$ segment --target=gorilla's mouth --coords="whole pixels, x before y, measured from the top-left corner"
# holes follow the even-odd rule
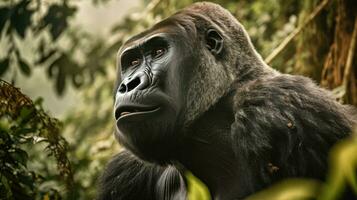
[[[116,109],[115,114],[115,119],[117,120],[121,119],[125,117],[136,115],[140,115],[147,114],[155,112],[161,108],[157,106],[135,105],[123,105],[125,106],[120,106]]]

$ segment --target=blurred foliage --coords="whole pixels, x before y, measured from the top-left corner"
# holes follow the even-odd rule
[[[268,200],[310,200],[317,199],[318,194],[320,185],[322,185],[318,181],[314,180],[304,179],[288,179],[280,182],[274,185],[269,188],[252,195],[245,200],[263,200],[261,199]]]
[[[315,180],[303,179],[291,179],[285,180],[267,189],[257,193],[247,198],[247,200],[259,200],[263,199],[268,200],[304,200],[308,199],[327,200],[346,199],[350,199],[357,196],[357,129],[352,137],[341,141],[333,147],[330,154],[329,171],[326,182],[320,182]]]
[[[79,30],[75,27],[69,27],[69,20],[73,17],[78,9],[72,1],[64,0],[8,0],[0,3],[0,37],[2,45],[0,45],[3,50],[0,60],[0,77],[6,73],[11,74],[12,82],[16,82],[19,71],[26,76],[30,76],[34,67],[45,67],[49,78],[54,80],[57,93],[62,95],[69,81],[74,87],[78,88],[84,84],[93,82],[95,73],[105,73],[105,63],[96,61],[102,61],[108,56],[106,43],[90,36],[89,34]],[[31,53],[26,54],[23,49],[23,43],[31,43]],[[96,3],[103,2],[106,0],[97,0]]]
[[[308,200],[326,200],[349,199],[353,196],[357,196],[357,129],[352,137],[341,141],[333,147],[330,153],[329,171],[326,182],[322,182],[311,179],[293,178],[284,180],[262,191],[256,193],[246,198],[246,200]],[[210,194],[206,186],[199,179],[189,172],[187,172],[186,177],[188,181],[188,200],[210,200]]]
[[[19,197],[12,196],[7,199],[30,199],[25,197],[44,199],[91,199],[95,197],[97,179],[109,159],[121,149],[113,137],[114,124],[112,107],[113,103],[113,87],[116,77],[115,65],[116,53],[125,40],[195,1],[191,0],[142,0],[141,7],[134,10],[113,26],[108,37],[95,36],[70,23],[78,9],[74,0],[5,0],[0,3],[0,76],[11,75],[12,82],[17,82],[18,72],[31,77],[34,67],[46,68],[46,75],[55,83],[57,94],[63,94],[67,87],[74,86],[81,94],[81,99],[74,110],[69,111],[63,122],[63,130],[58,121],[52,122],[56,128],[45,128],[50,135],[44,136],[41,128],[27,129],[29,122],[24,124],[20,123],[24,117],[20,114],[10,117],[10,113],[21,113],[21,111],[1,114],[1,136],[0,140],[1,150],[11,151],[12,147],[23,150],[14,157],[6,153],[6,157],[1,154],[1,161],[6,158],[10,164],[6,171],[1,170],[1,195],[28,195]],[[346,77],[339,75],[344,73],[348,49],[353,45],[352,35],[354,11],[353,0],[330,0],[328,5],[297,35],[271,63],[272,67],[286,73],[295,73],[307,75],[322,83],[328,79],[328,83],[332,83],[330,89],[338,88],[345,81],[347,86],[343,87],[344,101],[357,105],[354,101],[356,93],[355,68],[351,68]],[[267,57],[282,41],[301,25],[320,1],[278,0],[235,1],[229,0],[216,0],[212,2],[218,3],[229,10],[246,28],[254,44],[263,57]],[[330,177],[326,183],[307,180],[289,181],[259,194],[269,195],[273,198],[286,195],[284,192],[295,194],[297,190],[315,199],[314,189],[326,187],[331,194],[323,193],[332,199],[347,182],[354,187],[354,174],[343,173],[348,169],[355,169],[355,153],[339,154],[336,158],[344,157],[344,160],[332,161]],[[206,199],[207,193],[200,181],[188,175],[191,184],[190,199]],[[62,164],[55,152],[49,158],[48,153],[57,150],[63,157],[67,154],[71,166],[66,158],[66,164]],[[338,71],[330,70],[335,60],[328,62],[329,54],[335,59],[340,58]],[[104,6],[111,0],[91,0],[94,5]],[[333,47],[337,44],[345,48],[343,56],[337,53]],[[36,113],[44,113],[39,102],[35,102]],[[3,135],[9,138],[9,147],[3,147]],[[355,139],[346,145],[348,149],[356,148]],[[339,15],[343,15],[344,24],[336,26]],[[28,54],[24,51],[23,44],[29,45],[31,49]],[[23,105],[16,98],[13,103],[19,108]],[[49,142],[55,137],[61,146]],[[342,14],[347,5],[348,18]],[[349,31],[338,32],[341,25]],[[347,39],[341,41],[335,41],[342,36]],[[14,131],[23,129],[24,133],[20,134]],[[27,139],[14,139],[25,135]],[[54,121],[45,114],[47,121]],[[68,176],[62,175],[66,168]],[[353,67],[357,61],[352,60]],[[41,120],[34,120],[41,124]],[[61,130],[62,137],[58,135]],[[47,153],[42,152],[45,148]],[[343,155],[348,155],[346,159]]]
[[[190,172],[188,170],[185,174],[185,177],[187,181],[188,193],[188,200],[210,200],[210,193],[206,185],[202,182]]]
[[[68,190],[71,188],[73,183],[73,179],[69,161],[67,157],[67,142],[60,134],[61,125],[59,121],[48,116],[41,108],[41,100],[34,103],[26,96],[22,94],[19,90],[6,82],[0,80],[0,169],[1,167],[0,175],[1,179],[0,186],[0,199],[42,199],[46,198],[55,199],[60,199],[59,189],[52,182],[64,183]],[[54,157],[57,164],[58,173],[47,173],[42,169],[31,168],[29,162],[33,162],[32,157],[36,147],[41,154]],[[39,167],[45,167],[43,164]],[[42,162],[46,163],[47,159]]]
[[[113,82],[115,78],[115,72],[113,67],[113,70],[108,72],[112,75],[108,77],[97,77],[95,84],[87,88],[83,95],[83,100],[81,103],[87,106],[82,106],[76,110],[68,114],[68,118],[64,122],[65,126],[64,135],[69,143],[69,155],[73,169],[75,169],[74,178],[76,184],[74,186],[76,193],[75,199],[92,199],[95,195],[95,187],[97,183],[97,179],[101,173],[108,160],[119,151],[119,146],[113,135],[114,126],[115,122],[112,118],[112,109],[113,103],[111,98],[113,89]]]

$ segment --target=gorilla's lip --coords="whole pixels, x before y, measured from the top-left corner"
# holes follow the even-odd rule
[[[155,112],[161,108],[158,106],[152,106],[137,104],[133,104],[135,105],[126,105],[120,106],[116,109],[115,114],[115,118],[117,121],[123,118],[136,115],[147,114]]]

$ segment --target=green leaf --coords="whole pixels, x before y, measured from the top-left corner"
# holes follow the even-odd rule
[[[32,118],[35,111],[34,112],[34,108],[28,107],[23,107],[20,112],[20,124],[22,124],[26,123]]]
[[[20,117],[23,119],[28,118],[31,114],[33,110],[32,109],[27,107],[23,107],[20,112]]]
[[[44,101],[43,97],[38,97],[34,102],[34,104],[40,106],[41,108]]]
[[[33,175],[31,172],[24,172],[26,173],[21,173],[18,175],[19,179],[20,181],[21,179],[21,183],[29,187],[29,189],[33,190],[33,189],[35,185],[35,183]],[[30,194],[30,191],[29,192]]]
[[[207,186],[196,177],[189,171],[187,171],[186,170],[185,175],[187,181],[188,189],[188,199],[191,200],[209,200],[211,199],[209,190],[208,190]]]
[[[296,200],[300,200],[315,199],[319,195],[319,191],[321,186],[321,183],[315,180],[309,179],[300,179],[296,178],[292,179],[283,180],[273,185],[268,188],[253,194],[246,198],[246,200],[288,200],[292,199]]]
[[[18,129],[16,132],[17,135],[25,135],[29,133],[32,133],[36,131],[36,128],[20,128],[22,129]]]
[[[15,148],[14,152],[11,153],[11,157],[19,163],[24,166],[26,166],[27,165],[28,155],[25,151],[19,148]]]
[[[54,49],[52,50],[51,50],[46,54],[43,53],[39,59],[39,60],[36,61],[36,64],[43,64],[45,62],[57,52],[57,51],[58,50]]]
[[[25,37],[25,33],[27,29],[31,26],[31,17],[34,12],[28,5],[29,5],[30,1],[28,0],[22,0],[13,8],[13,12],[11,12],[11,28],[15,29],[18,34],[23,38]]]
[[[77,88],[81,87],[84,83],[84,78],[83,73],[76,73],[78,74],[73,74],[72,77],[72,81],[73,85]]]
[[[356,136],[351,138],[342,140],[332,148],[330,155],[330,165],[329,172],[327,178],[327,182],[324,189],[319,197],[319,200],[334,200],[339,198],[344,191],[349,190],[353,192],[357,195],[357,149],[357,140]],[[356,134],[357,130],[353,133]]]
[[[52,36],[53,40],[56,40],[68,26],[68,17],[73,16],[76,11],[76,7],[69,7],[66,3],[62,3],[64,4],[62,5],[55,4],[51,5],[46,14],[42,20],[43,24],[42,23],[42,27],[49,26],[50,28],[50,32]]]
[[[10,8],[8,7],[1,7],[0,10],[0,34],[1,32],[4,27],[6,22],[9,18],[10,14]]]
[[[25,74],[24,75],[28,76],[31,75],[31,70],[28,64],[24,61],[19,58],[21,57],[17,57],[20,59],[18,60],[21,71]]]
[[[9,68],[9,64],[10,60],[8,57],[0,61],[0,76],[2,76]]]
[[[58,77],[57,75],[56,86],[56,91],[57,91],[59,95],[63,95],[65,87],[66,82],[66,78],[65,74],[61,73],[59,73]]]
[[[6,193],[6,199],[10,199],[12,196],[12,191],[10,186],[6,177],[2,175],[1,178],[1,182],[4,187],[5,187]]]

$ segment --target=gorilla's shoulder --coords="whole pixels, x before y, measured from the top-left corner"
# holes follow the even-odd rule
[[[339,112],[346,110],[344,106],[337,102],[329,91],[319,87],[316,83],[309,78],[297,75],[280,74],[273,77],[264,78],[253,81],[238,89],[235,101],[237,107],[246,106],[258,106],[260,105],[277,107],[281,106],[282,109],[299,109],[299,111],[305,110],[310,112],[314,112],[326,108],[326,110],[333,112]]]
[[[262,171],[262,181],[270,184],[269,173],[263,173],[265,169],[257,166],[266,166],[266,163],[272,163],[280,168],[275,177],[299,176],[324,178],[325,174],[328,149],[336,142],[340,139],[349,135],[356,118],[351,114],[354,109],[340,104],[325,90],[319,87],[310,79],[305,77],[283,74],[250,82],[242,88],[238,88],[235,97],[235,121],[232,125],[231,133],[233,139],[235,152],[240,155],[245,155],[250,158],[254,158],[250,166],[256,166],[257,170]]]
[[[255,152],[259,149],[272,149],[272,144],[283,143],[290,147],[298,146],[302,144],[311,147],[310,141],[314,141],[321,146],[328,147],[340,138],[348,136],[355,118],[352,114],[352,107],[342,105],[335,100],[329,92],[317,86],[311,79],[301,76],[283,74],[275,76],[253,81],[242,88],[238,88],[235,97],[234,107],[235,109],[235,122],[232,126],[232,134],[241,145],[245,143],[248,150],[250,145],[255,147]],[[290,152],[282,149],[281,152]]]

